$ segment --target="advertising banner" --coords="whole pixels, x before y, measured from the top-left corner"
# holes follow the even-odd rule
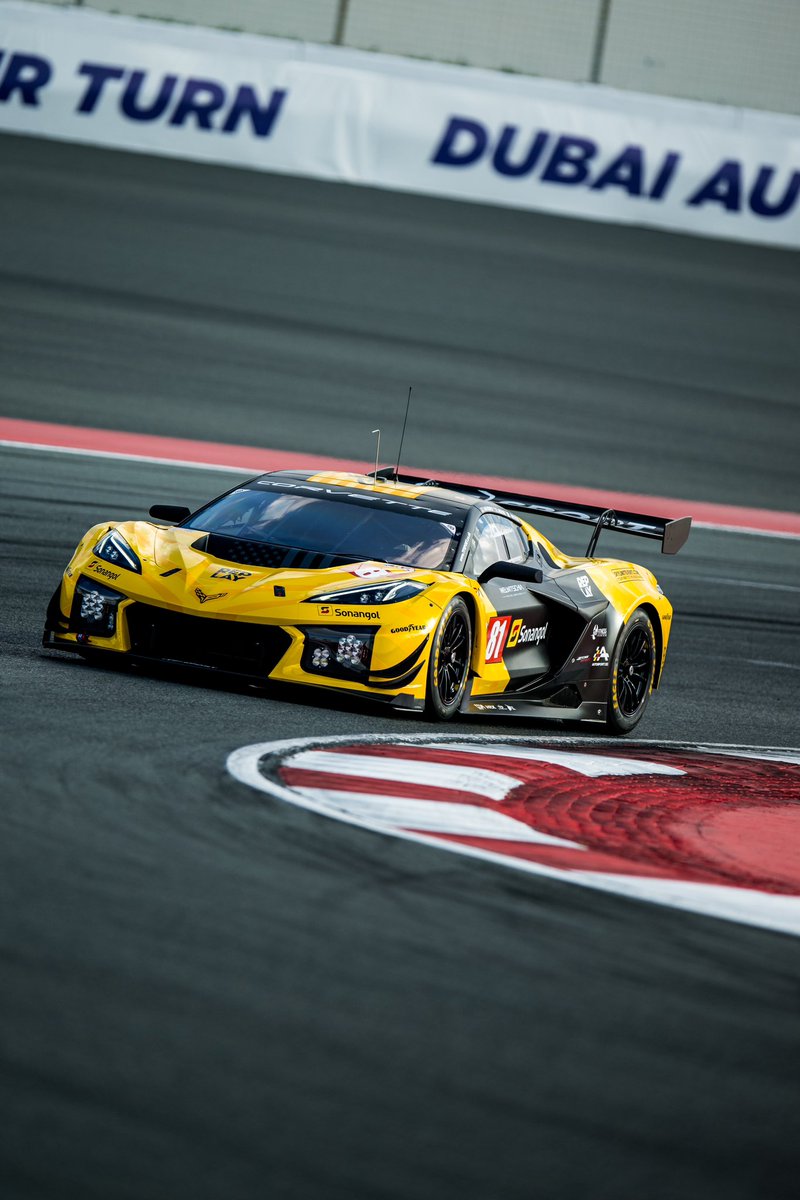
[[[800,118],[393,58],[374,54],[32,4],[0,3],[0,129],[109,147],[605,221],[611,221],[789,247],[800,247]]]

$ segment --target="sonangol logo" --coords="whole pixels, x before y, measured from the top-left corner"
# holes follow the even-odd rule
[[[230,755],[227,767],[236,778],[281,799],[358,826],[585,886],[799,935],[800,931],[800,751],[637,742],[624,744],[577,738],[420,737],[300,739],[247,746]]]

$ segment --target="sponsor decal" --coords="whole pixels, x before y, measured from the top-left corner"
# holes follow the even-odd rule
[[[331,611],[331,607],[327,605],[318,605],[318,611],[319,615],[326,616],[330,615]]]
[[[600,638],[607,638],[608,634],[608,630],[607,627],[602,627],[594,623],[591,634],[592,640],[594,641]]]
[[[571,659],[572,663],[581,663],[588,662],[590,657],[588,654],[582,654]]]
[[[225,597],[227,593],[206,594],[201,588],[197,587],[195,589],[195,594],[201,604],[219,599]]]
[[[611,568],[611,572],[617,580],[632,580],[641,578],[641,574],[639,570],[635,568],[629,568]]]
[[[335,607],[333,610],[333,615],[338,618],[355,618],[363,620],[375,620],[379,619],[379,613],[377,609],[369,610],[364,608],[356,609],[339,608]]]
[[[538,645],[545,638],[548,627],[547,623],[538,627],[530,627],[525,625],[521,619],[516,619],[513,624],[507,642],[507,648],[513,648],[518,645],[529,644]]]
[[[477,702],[473,705],[476,710],[498,712],[496,711],[516,712],[516,706],[505,703],[487,703]]]
[[[120,573],[111,570],[101,565],[96,561],[92,561],[89,565],[92,570],[96,573],[111,580],[116,580],[120,577]]]
[[[405,626],[391,629],[391,633],[394,634],[414,632],[424,632],[426,628],[425,625],[419,624],[409,624]]]
[[[212,573],[212,578],[219,578],[230,581],[235,582],[251,576],[252,572],[224,567],[222,567]]]
[[[795,851],[800,837],[800,751],[645,742],[605,745],[592,738],[467,736],[460,735],[319,738],[250,745],[236,751],[228,758],[228,769],[239,781],[286,802],[403,839],[433,843],[441,850],[485,858],[500,866],[557,878],[576,885],[800,935],[800,862]],[[489,702],[483,705],[488,714],[503,707]]]
[[[66,569],[65,573],[68,578],[72,578],[74,574],[74,572],[70,566],[69,565]]]
[[[591,583],[590,576],[583,574],[576,577],[576,582],[582,593],[587,598],[593,598],[594,594]]]
[[[509,584],[510,585],[499,586],[498,589],[499,593],[503,595],[517,594],[525,592],[525,586],[519,583]]]
[[[592,660],[592,667],[603,667],[608,665],[609,661],[609,655],[607,650],[603,645],[596,647]]]
[[[397,574],[407,573],[408,568],[367,563],[363,563],[358,566],[349,572],[350,575],[368,579],[378,579]]]
[[[501,662],[512,620],[510,615],[494,617],[487,626],[485,663],[489,664]]]

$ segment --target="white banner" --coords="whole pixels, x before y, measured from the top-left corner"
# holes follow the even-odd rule
[[[793,247],[800,247],[800,118],[411,61],[334,48],[116,17],[81,9],[0,2],[0,129],[118,148],[548,212]]]

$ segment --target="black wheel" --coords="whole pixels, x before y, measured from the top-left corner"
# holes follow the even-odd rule
[[[633,729],[643,716],[652,690],[656,666],[656,644],[652,623],[645,613],[638,609],[625,625],[619,636],[612,656],[607,719],[609,731],[616,734],[624,734]]]
[[[472,649],[472,625],[468,608],[463,599],[456,597],[447,605],[434,634],[429,663],[426,708],[427,714],[441,720],[448,720],[458,711],[464,692],[468,676]]]

